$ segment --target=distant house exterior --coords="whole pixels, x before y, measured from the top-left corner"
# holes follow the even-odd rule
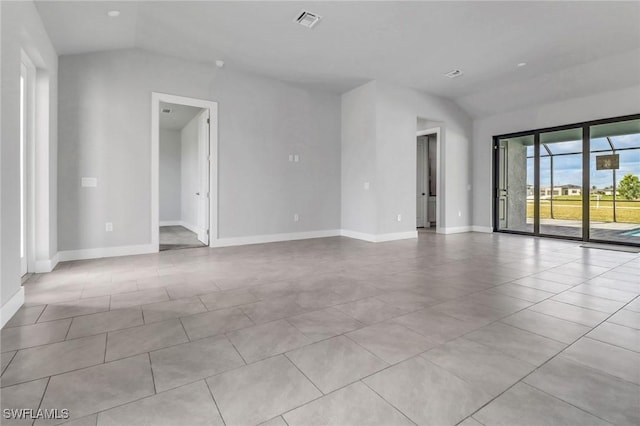
[[[582,188],[576,185],[568,184],[569,185],[555,186],[553,188],[549,187],[540,187],[540,197],[563,196],[580,196],[582,193]]]
[[[553,190],[549,187],[541,187],[540,190],[540,196],[543,197],[557,196],[561,195],[561,188],[559,187],[554,187]]]
[[[565,185],[561,186],[562,194],[563,195],[574,196],[578,196],[582,194],[582,189],[580,186],[569,184],[570,185]]]

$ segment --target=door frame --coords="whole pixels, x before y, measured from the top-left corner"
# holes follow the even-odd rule
[[[428,170],[429,166],[428,161],[428,135],[423,141],[419,141],[422,136],[416,136],[417,146],[417,156],[418,160],[417,167],[417,175],[421,166],[423,170],[422,181],[423,191],[427,191],[429,190],[428,185]],[[422,205],[422,221],[420,224],[416,219],[416,228],[427,228],[431,226],[428,220],[428,195],[424,192],[421,196],[419,201],[416,202],[417,213],[421,203]],[[421,148],[424,151],[421,158],[420,152]],[[420,179],[415,179],[416,180],[417,185]],[[416,191],[416,197],[419,192],[421,191]],[[420,176],[416,177],[420,178]]]
[[[155,251],[159,252],[159,125],[160,102],[164,102],[201,108],[209,110],[210,125],[209,140],[209,246],[213,247],[215,242],[218,238],[218,169],[218,106],[217,102],[157,92],[152,92],[151,109],[151,201],[150,205],[151,213],[151,242]]]
[[[25,76],[24,109],[21,113],[24,118],[24,148],[20,144],[20,150],[24,149],[23,166],[24,170],[24,213],[20,206],[21,214],[20,221],[24,221],[24,232],[20,229],[20,239],[24,238],[25,260],[26,264],[23,271],[22,256],[20,252],[20,273],[22,277],[30,273],[36,272],[36,248],[35,189],[36,178],[35,173],[35,150],[37,131],[36,119],[37,85],[37,68],[29,56],[22,49],[20,65],[20,77]],[[23,130],[21,125],[20,132]]]
[[[437,190],[436,197],[436,233],[443,233],[441,223],[441,207],[442,205],[441,200],[443,196],[441,173],[442,172],[441,155],[442,150],[441,143],[441,126],[418,131],[416,132],[416,138],[420,136],[435,135],[436,137],[436,181],[437,179],[436,186]],[[417,163],[417,148],[416,150],[416,165]],[[417,176],[417,169],[416,174]]]

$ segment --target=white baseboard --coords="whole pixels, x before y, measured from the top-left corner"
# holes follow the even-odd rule
[[[53,271],[57,265],[59,261],[59,253],[56,253],[51,259],[41,260],[37,260],[35,264],[35,273],[47,273]]]
[[[355,231],[347,230],[344,229],[340,230],[340,235],[346,237],[371,242],[375,242],[376,240],[376,235],[367,233],[363,233]]]
[[[178,220],[173,220],[169,221],[160,221],[159,224],[160,227],[165,226],[182,226],[182,221]]]
[[[58,254],[59,261],[81,260],[123,256],[145,254],[158,252],[158,247],[153,244],[148,244],[144,245],[137,245],[113,247],[108,247],[88,249],[61,251]]]
[[[21,286],[17,292],[0,308],[0,328],[4,327],[5,324],[11,319],[24,303],[24,288]]]
[[[474,225],[471,228],[472,233],[473,232],[488,233],[493,233],[493,229],[492,227],[480,226]]]
[[[400,240],[407,239],[413,239],[418,237],[418,231],[411,231],[395,233],[379,234],[371,234],[348,230],[340,230],[340,235],[347,237],[366,241],[371,242],[380,242]]]
[[[408,239],[414,239],[418,238],[418,233],[416,229],[415,231],[411,231],[394,233],[380,234],[376,235],[376,242],[381,242],[401,240]]]
[[[223,247],[245,245],[287,241],[299,240],[317,238],[321,238],[339,236],[341,235],[340,230],[324,230],[322,231],[312,231],[292,233],[273,234],[241,237],[221,238],[216,240],[212,240],[210,246],[213,247]]]
[[[473,229],[472,228],[471,226],[462,226],[458,227],[439,227],[436,232],[442,234],[447,234],[462,233],[469,232]]]

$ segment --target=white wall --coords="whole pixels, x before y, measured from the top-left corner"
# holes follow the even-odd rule
[[[160,222],[167,221],[177,222],[181,220],[181,143],[179,130],[165,129],[161,128],[159,134],[159,199],[160,205],[159,218]]]
[[[216,79],[213,99],[219,103],[219,233],[222,238],[339,229],[340,221],[340,96],[330,93],[307,89],[251,74],[237,72],[224,68],[219,73]],[[296,163],[288,160],[289,154],[298,154],[300,161]],[[293,216],[299,214],[299,222],[293,222]]]
[[[219,236],[234,237],[333,229],[340,227],[340,101],[337,95],[300,88],[271,79],[226,69],[222,70],[137,50],[126,50],[60,57],[60,98],[59,165],[59,230],[61,251],[118,246],[150,244],[150,151],[151,91],[216,101],[219,106]],[[82,175],[98,177],[98,187],[90,190],[79,188]],[[288,153],[298,153],[301,159],[299,163],[288,163]],[[115,231],[106,233],[104,224],[113,221]],[[293,223],[293,213],[300,214],[300,221]]]
[[[342,229],[373,235],[378,234],[377,217],[377,206],[376,127],[376,82],[373,81],[350,91],[342,95],[341,113],[342,119],[341,138],[342,136],[341,157],[342,192],[341,197],[341,219]],[[366,181],[370,186],[368,190],[363,187]]]
[[[441,211],[439,227],[444,228],[442,232],[455,232],[471,225],[471,190],[467,187],[472,184],[470,151],[472,134],[472,122],[469,116],[458,106],[453,101],[413,90],[379,83],[378,117],[389,117],[381,124],[386,130],[386,147],[390,150],[396,145],[401,151],[397,154],[393,164],[388,164],[390,170],[395,170],[402,175],[402,182],[411,182],[402,193],[401,200],[396,209],[401,208],[403,216],[414,217],[413,221],[402,226],[408,230],[410,225],[415,228],[415,181],[417,116],[425,119],[432,124],[437,122],[441,123],[441,152],[440,189],[439,198]],[[389,222],[386,226],[392,228],[397,225],[390,223],[396,219],[387,213],[385,220]],[[394,111],[398,112],[394,114],[381,114],[381,111]],[[385,196],[392,197],[391,188]]]
[[[472,147],[473,169],[473,179],[475,186],[473,193],[473,225],[485,229],[491,228],[493,224],[492,209],[493,204],[492,183],[492,152],[493,136],[522,131],[534,130],[543,128],[640,113],[640,85],[625,89],[600,93],[585,97],[568,99],[561,102],[544,104],[529,108],[492,116],[475,120],[473,124],[473,143]]]
[[[441,128],[441,190],[440,197],[441,219],[439,225],[442,232],[452,232],[468,229],[471,223],[471,194],[467,187],[471,181],[471,171],[469,154],[472,124],[469,116],[451,101],[445,99],[378,81],[373,81],[342,95],[342,144],[342,186],[343,190],[342,205],[343,230],[380,235],[414,232],[416,228],[415,216],[416,208],[416,134],[419,124],[430,126],[437,122]],[[369,180],[372,188],[367,193],[363,187],[363,182]],[[360,225],[359,218],[366,218],[366,228]],[[375,205],[371,207],[371,199],[375,199]],[[399,213],[403,221],[396,221]],[[375,163],[374,171],[369,167]]]
[[[196,194],[199,190],[200,183],[198,163],[199,133],[199,120],[200,114],[198,114],[180,131],[181,151],[181,220],[187,228],[195,232],[198,228],[198,198]]]
[[[1,85],[2,89],[1,104],[2,120],[0,152],[1,163],[0,172],[2,183],[0,201],[1,256],[0,261],[0,304],[4,306],[13,297],[21,291],[19,271],[20,221],[19,184],[19,91],[21,48],[25,51],[37,68],[36,90],[42,97],[43,101],[36,105],[36,121],[39,125],[36,135],[37,160],[35,166],[35,208],[37,212],[35,262],[50,263],[57,249],[56,220],[56,203],[57,171],[56,166],[57,144],[57,82],[58,62],[56,53],[47,35],[33,2],[2,2],[1,31],[1,49],[2,62]],[[4,308],[2,314],[4,320]]]

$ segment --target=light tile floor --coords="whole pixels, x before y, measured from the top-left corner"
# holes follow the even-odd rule
[[[383,425],[575,425],[640,424],[640,254],[580,248],[578,243],[498,234],[420,235],[419,239],[373,244],[341,237],[218,249],[201,248],[162,252],[158,254],[62,263],[53,273],[33,276],[25,285],[26,304],[1,332],[1,409],[68,409],[74,425],[82,425]],[[0,419],[2,425],[35,423]],[[35,425],[57,423],[40,418]]]

